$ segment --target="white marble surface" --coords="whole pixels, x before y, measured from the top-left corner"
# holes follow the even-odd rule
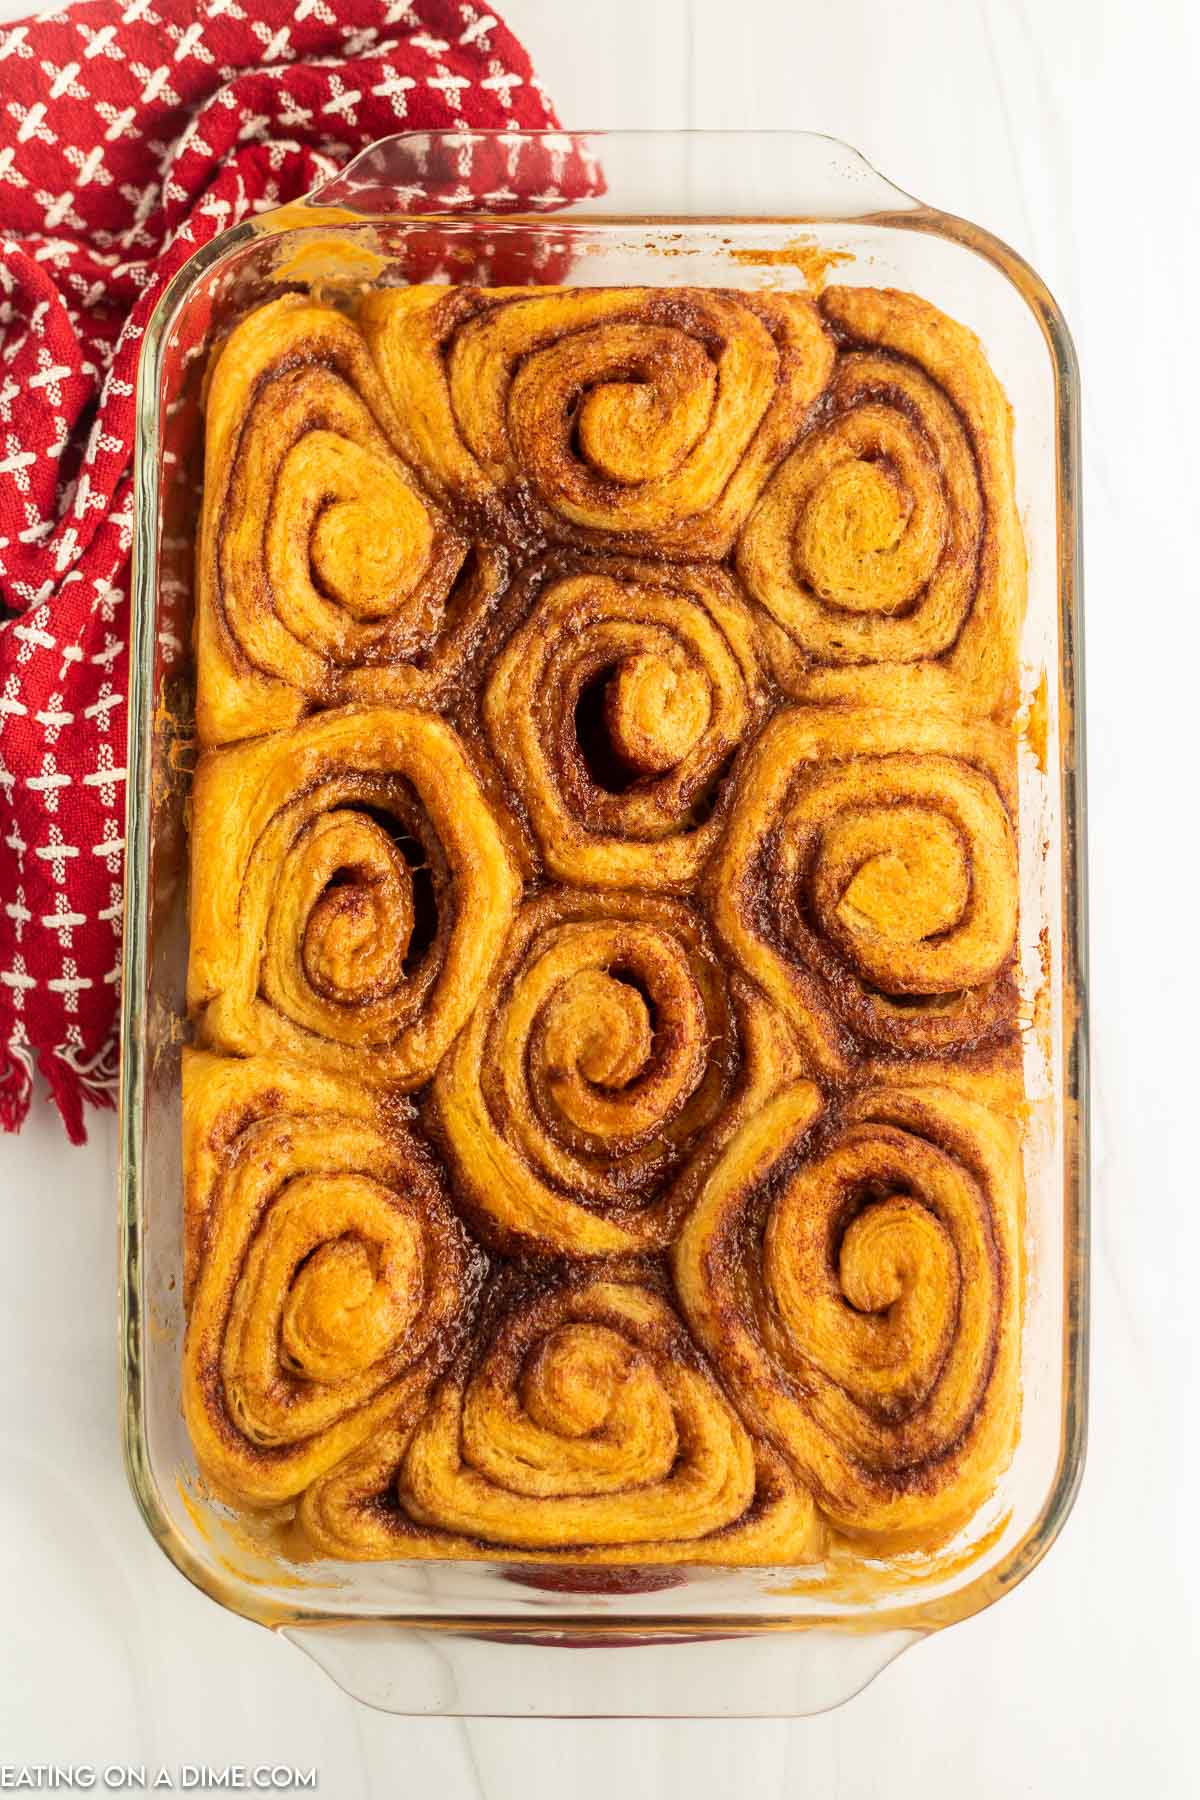
[[[1112,1796],[1178,1800],[1196,1791],[1193,1713],[1200,1665],[1200,1606],[1195,1555],[1198,1211],[1188,1133],[1194,1121],[1195,839],[1178,808],[1193,810],[1200,586],[1194,528],[1200,480],[1195,284],[1200,278],[1200,221],[1193,159],[1200,24],[1187,0],[603,0],[509,0],[503,9],[530,45],[566,121],[579,125],[807,126],[847,137],[912,192],[986,223],[1026,253],[1056,290],[1075,332],[1084,368],[1096,1129],[1093,1412],[1090,1463],[1078,1507],[1050,1559],[1003,1604],[909,1653],[850,1706],[818,1720],[734,1725],[407,1722],[356,1707],[287,1644],[225,1614],[185,1585],[149,1541],[124,1485],[116,1425],[114,1129],[101,1120],[86,1152],[67,1148],[41,1102],[20,1141],[0,1140],[0,1172],[12,1248],[0,1264],[0,1761],[284,1762],[321,1768],[321,1792],[342,1800],[399,1792],[465,1797],[638,1794],[877,1796]]]

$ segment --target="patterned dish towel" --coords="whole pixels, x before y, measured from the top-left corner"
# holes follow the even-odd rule
[[[126,685],[135,371],[142,332],[165,282],[199,245],[247,216],[301,196],[367,143],[401,129],[557,126],[523,48],[489,7],[460,0],[93,0],[0,31],[0,1124],[15,1130],[28,1112],[35,1064],[44,1073],[72,1141],[84,1140],[84,1102],[114,1103],[125,801]]]

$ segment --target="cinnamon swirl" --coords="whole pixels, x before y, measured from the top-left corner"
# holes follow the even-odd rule
[[[488,746],[532,828],[546,873],[563,880],[618,888],[689,889],[717,842],[727,803],[727,778],[733,756],[763,717],[766,704],[753,625],[747,607],[720,568],[597,561],[539,563],[518,586],[517,600],[529,611],[490,664],[481,700]]]
[[[296,727],[207,753],[198,766],[193,793],[189,1003],[201,1038],[213,1048],[244,1054],[266,1052],[408,1091],[427,1081],[483,991],[507,934],[520,884],[506,838],[461,742],[442,719],[414,710],[350,707],[324,713]]]
[[[398,1420],[307,1491],[299,1513],[304,1532],[327,1555],[358,1558],[411,1556],[546,1562],[557,1557],[576,1563],[683,1563],[804,1562],[818,1554],[821,1530],[810,1497],[769,1444],[754,1441],[668,1303],[654,1287],[615,1272],[610,1276],[569,1276],[531,1287],[519,1276],[500,1288],[472,1353],[458,1362],[414,1431]]]
[[[691,559],[723,557],[771,471],[796,437],[829,376],[835,345],[806,296],[675,288],[474,290],[415,287],[369,295],[359,316],[381,374],[400,414],[407,452],[445,493],[531,512],[548,535],[578,544]]]
[[[750,1420],[784,1454],[835,1526],[896,1548],[937,1541],[984,1501],[1013,1445],[1017,1412],[1021,1196],[1018,1134],[1013,1122],[945,1086],[869,1086],[826,1111],[816,1086],[803,1082],[779,1095],[741,1130],[712,1172],[674,1248],[675,1275],[685,1315]]]
[[[426,702],[444,692],[459,676],[481,625],[503,586],[507,558],[499,545],[475,543],[435,502],[397,451],[403,433],[356,324],[335,310],[288,295],[252,313],[232,332],[213,368],[206,411],[206,478],[197,574],[197,724],[202,742],[219,743],[291,725],[312,709],[346,703]]]
[[[1011,410],[972,333],[912,294],[834,286],[821,294],[820,310],[839,341],[839,355],[822,402],[822,417],[782,464],[738,541],[737,567],[748,592],[765,609],[764,636],[778,681],[796,697],[898,708],[943,706],[972,715],[1010,717],[1017,700],[1017,648],[1024,603],[1024,555],[1014,499]]]
[[[488,995],[441,1064],[433,1086],[431,1115],[452,1171],[457,1195],[482,1236],[497,1248],[594,1256],[664,1247],[673,1239],[716,1148],[797,1061],[780,1022],[752,988],[725,977],[701,915],[684,903],[641,894],[615,895],[554,888],[522,907]]]
[[[467,1323],[481,1261],[447,1203],[441,1173],[400,1115],[341,1079],[297,1072],[269,1058],[231,1060],[188,1051],[184,1064],[185,1142],[189,1149],[188,1219],[193,1269],[183,1375],[183,1408],[199,1463],[219,1490],[253,1506],[270,1506],[299,1493],[372,1433],[400,1418],[416,1420]]]
[[[985,724],[968,725],[942,717],[801,706],[780,710],[753,745],[740,772],[732,819],[709,878],[714,924],[731,957],[757,980],[788,1018],[820,1073],[845,1077],[863,1055],[883,1050],[924,1055],[969,1051],[1014,1034],[1018,893],[1014,759],[1012,736]]]

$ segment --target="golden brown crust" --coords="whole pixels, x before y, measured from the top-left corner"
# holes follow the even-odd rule
[[[768,1445],[755,1444],[667,1302],[655,1288],[624,1278],[580,1275],[500,1296],[472,1354],[455,1366],[415,1431],[396,1424],[306,1492],[299,1519],[307,1535],[325,1554],[358,1558],[407,1556],[573,1563],[796,1563],[814,1559],[821,1534],[810,1497]]]
[[[271,1506],[298,1493],[375,1431],[397,1419],[417,1419],[467,1324],[480,1261],[449,1206],[438,1168],[407,1126],[348,1082],[317,1076],[302,1101],[287,1073],[270,1059],[231,1060],[186,1052],[185,1107],[193,1149],[188,1206],[202,1253],[192,1285],[183,1372],[183,1409],[201,1468],[220,1491],[253,1506]]]
[[[748,592],[765,609],[764,635],[776,677],[797,698],[901,708],[939,707],[967,715],[1011,720],[1017,701],[1017,647],[1025,600],[1024,553],[1014,496],[1011,412],[973,334],[918,297],[889,290],[831,287],[821,295],[820,308],[842,345],[820,418],[778,471],[738,541],[737,567]]]
[[[363,330],[407,430],[408,451],[430,470],[439,489],[533,515],[547,535],[580,545],[692,559],[725,555],[773,467],[797,435],[829,374],[834,346],[812,302],[803,296],[678,288],[468,290],[419,287],[371,294],[362,307]]]
[[[200,755],[193,796],[189,1008],[199,1045],[184,1062],[185,1410],[202,1469],[220,1491],[256,1507],[294,1502],[305,1548],[344,1558],[461,1558],[541,1565],[805,1564],[839,1536],[873,1555],[936,1545],[980,1508],[1009,1457],[1018,1421],[1022,1190],[1015,699],[1024,580],[1006,400],[973,335],[913,295],[843,286],[808,295],[681,289],[416,287],[369,293],[352,316],[292,294],[252,312],[228,337],[210,373],[196,629]]]
[[[266,1055],[252,1059],[230,1058],[185,1047],[182,1056],[182,1117],[184,1192],[184,1294],[189,1307],[200,1266],[208,1252],[214,1197],[234,1154],[237,1139],[250,1126],[271,1115],[303,1116],[307,1112],[338,1113],[363,1125],[386,1124],[389,1117],[376,1092],[308,1067]]]
[[[433,715],[400,708],[346,708],[324,713],[291,729],[205,754],[198,765],[193,792],[189,1004],[202,1039],[213,1048],[240,1054],[268,1053],[408,1091],[427,1081],[483,991],[506,936],[519,889],[511,852],[462,745],[450,727]],[[434,919],[428,944],[416,945],[418,869],[427,876]]]
[[[451,1169],[456,1195],[485,1241],[500,1249],[599,1257],[664,1247],[676,1236],[705,1168],[742,1117],[755,1109],[797,1061],[786,1034],[757,991],[725,979],[702,917],[686,903],[636,893],[621,895],[554,888],[521,908],[491,990],[440,1066],[431,1094],[430,1117]]]
[[[480,702],[485,737],[514,801],[530,823],[540,863],[553,879],[624,889],[689,890],[716,845],[727,808],[729,765],[764,717],[767,703],[752,617],[733,583],[719,567],[558,557],[537,562],[516,585],[512,604],[523,616],[489,664]]]
[[[206,407],[206,478],[197,567],[197,725],[202,743],[222,743],[293,724],[313,707],[355,702],[379,704],[435,701],[458,678],[484,620],[503,587],[508,558],[499,546],[474,543],[432,499],[396,450],[402,432],[355,323],[337,311],[288,295],[253,312],[233,330],[213,368]]]
[[[885,1548],[911,1548],[943,1540],[985,1500],[1015,1441],[1018,1394],[1021,1190],[1019,1140],[1015,1124],[945,1086],[869,1086],[825,1116],[817,1087],[803,1082],[781,1094],[742,1129],[709,1177],[672,1253],[677,1287],[688,1323],[714,1359],[747,1418],[768,1436],[814,1493],[824,1514],[843,1531],[873,1537]]]
[[[755,741],[739,772],[731,822],[709,877],[713,923],[729,956],[760,983],[791,1023],[818,1073],[839,1079],[852,1071],[857,1058],[884,1050],[919,1056],[960,1053],[1014,1035],[1018,880],[1012,737],[994,727],[938,716],[797,706],[780,711]]]

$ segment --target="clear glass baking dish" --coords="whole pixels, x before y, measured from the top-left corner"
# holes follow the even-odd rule
[[[1079,1483],[1085,1444],[1088,1308],[1085,890],[1078,463],[1078,377],[1070,338],[1054,299],[1023,260],[980,228],[918,203],[837,140],[804,133],[487,134],[405,134],[376,144],[307,201],[235,227],[195,254],[169,285],[147,332],[139,373],[130,718],[121,1142],[123,1429],[130,1482],[150,1530],[178,1569],[221,1604],[292,1638],[352,1694],[395,1713],[525,1715],[792,1715],[818,1711],[850,1697],[907,1645],[990,1604],[1034,1568],[1061,1530]],[[802,1570],[582,1571],[579,1584],[488,1564],[301,1564],[205,1495],[179,1409],[182,1330],[179,1050],[185,1040],[186,812],[191,755],[190,582],[201,438],[200,393],[208,346],[236,315],[285,284],[308,286],[335,300],[382,279],[802,287],[831,263],[839,281],[898,286],[925,296],[976,331],[1013,404],[1019,505],[1029,553],[1029,605],[1021,658],[1030,721],[1020,753],[1022,955],[1028,1011],[1027,1278],[1023,1348],[1023,1421],[1019,1450],[986,1512],[938,1556]],[[486,162],[493,180],[481,211],[475,174]]]

